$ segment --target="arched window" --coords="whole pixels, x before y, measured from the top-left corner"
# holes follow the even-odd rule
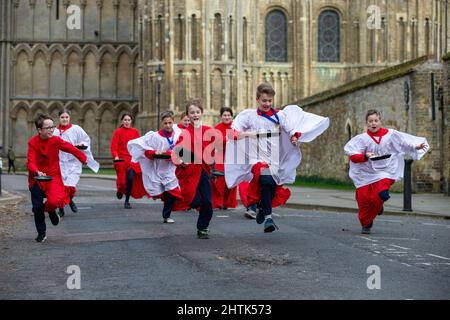
[[[339,16],[337,12],[332,10],[326,10],[321,13],[319,17],[318,28],[318,62],[340,62],[340,20]]]
[[[273,10],[266,16],[265,27],[265,60],[269,62],[288,62],[287,37],[287,20],[285,15],[282,11],[278,10]]]

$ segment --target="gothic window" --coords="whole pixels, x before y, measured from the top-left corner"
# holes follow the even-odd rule
[[[340,20],[339,16],[337,12],[332,10],[326,10],[321,13],[319,17],[318,28],[318,62],[340,62]]]
[[[427,18],[425,20],[425,51],[427,56],[430,55],[430,38],[431,40],[430,33],[430,20],[431,19]]]
[[[192,54],[191,58],[194,60],[195,60],[199,57],[198,52],[198,48],[199,44],[198,39],[198,35],[197,26],[198,28],[197,22],[197,18],[195,14],[192,15],[191,24],[191,56]]]
[[[287,20],[285,15],[282,11],[278,10],[273,10],[266,16],[265,27],[265,60],[269,62],[288,62],[287,37]]]

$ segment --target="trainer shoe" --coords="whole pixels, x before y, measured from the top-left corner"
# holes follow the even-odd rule
[[[64,208],[59,208],[58,211],[58,215],[61,217],[63,217],[65,214]]]
[[[164,223],[173,224],[175,221],[173,219],[169,218],[164,218],[164,222],[163,220]]]
[[[256,221],[258,224],[262,224],[263,223],[265,219],[265,215],[263,214],[261,209],[259,209],[257,214],[256,217]]]
[[[73,201],[74,200],[70,200],[70,201],[69,205],[73,213],[74,211],[74,213],[78,212],[78,209],[76,205]]]
[[[245,213],[244,214],[245,217],[249,219],[256,219],[256,210],[250,209],[252,208],[247,208]]]
[[[197,230],[197,235],[199,239],[209,239],[209,230],[207,229]]]
[[[129,202],[125,202],[124,204],[124,208],[127,209],[132,209],[132,208]]]
[[[117,199],[120,199],[118,200],[122,199],[123,195],[122,193],[118,192],[116,192],[116,195]]]
[[[266,219],[264,225],[264,231],[265,233],[269,233],[275,231],[277,229],[279,229],[273,221],[273,219],[269,218],[270,219]]]
[[[362,227],[362,229],[361,233],[364,234],[369,234],[371,233],[371,229],[373,225],[373,222],[371,222],[371,224],[366,227]]]
[[[51,223],[55,226],[59,224],[60,220],[60,216],[54,211],[50,212],[49,213],[49,217],[51,221]]]
[[[37,238],[35,238],[35,241],[39,243],[45,242],[45,241],[47,238],[45,234],[38,234]]]

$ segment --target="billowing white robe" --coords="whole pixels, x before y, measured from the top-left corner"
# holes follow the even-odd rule
[[[158,196],[166,191],[170,191],[180,186],[179,185],[175,173],[176,167],[170,159],[148,159],[145,155],[145,151],[149,150],[160,151],[166,151],[170,149],[170,145],[166,138],[161,136],[158,132],[149,131],[145,136],[129,141],[127,147],[133,162],[139,162],[142,170],[142,177],[144,186],[148,194],[152,196]],[[173,126],[173,136],[174,145],[179,138],[182,132],[182,130],[176,126]]]
[[[253,177],[251,170],[252,166],[259,162],[264,162],[268,164],[271,174],[278,185],[289,184],[294,182],[296,178],[296,170],[301,161],[300,143],[305,142],[309,142],[313,140],[327,129],[329,125],[329,118],[320,116],[306,112],[296,105],[289,105],[277,113],[281,125],[277,129],[276,124],[258,114],[256,109],[248,109],[240,112],[233,122],[232,129],[242,132],[250,131],[265,132],[278,132],[280,135],[272,135],[271,137],[247,138],[239,140],[231,140],[227,141],[225,160],[225,178],[228,188],[232,188],[244,181],[251,181]],[[294,146],[290,140],[293,135],[298,132],[302,133],[298,145]],[[276,119],[274,115],[272,119]]]
[[[61,134],[57,127],[54,131],[54,135],[59,137],[75,146],[81,144],[89,147],[85,150],[81,150],[87,155],[87,166],[95,172],[98,172],[100,165],[93,157],[90,144],[90,139],[86,132],[78,125],[72,124],[72,126]],[[82,171],[82,163],[71,154],[61,151],[60,152],[59,156],[60,160],[60,165],[62,178],[65,186],[77,187]]]
[[[350,166],[349,175],[357,188],[373,183],[386,178],[398,181],[403,178],[404,168],[404,158],[405,154],[410,156],[414,160],[420,160],[425,154],[430,149],[426,138],[418,137],[389,128],[387,135],[382,136],[380,144],[375,142],[367,132],[356,136],[349,141],[344,147],[345,153],[349,156],[371,152],[377,155],[384,155],[391,154],[391,157],[383,160],[373,161],[369,160],[362,163],[354,163],[350,160]],[[427,144],[425,150],[416,150],[416,146],[423,143]]]

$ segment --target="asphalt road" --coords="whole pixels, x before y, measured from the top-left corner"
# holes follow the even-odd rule
[[[80,211],[74,215],[66,206],[66,215],[57,227],[52,226],[47,218],[47,242],[39,244],[33,240],[36,236],[25,176],[2,176],[4,189],[27,194],[22,208],[30,214],[12,238],[6,238],[0,245],[0,299],[243,299],[247,300],[348,299],[450,299],[450,221],[418,217],[384,216],[376,218],[372,235],[361,235],[356,214],[275,208],[274,219],[281,229],[271,234],[265,234],[261,225],[244,218],[242,208],[224,211],[215,211],[210,227],[211,239],[202,240],[196,238],[196,213],[192,211],[172,213],[176,223],[172,225],[163,224],[161,216],[162,203],[151,200],[132,201],[133,210],[123,210],[123,202],[115,199],[114,181],[82,178],[76,200]],[[80,289],[69,289],[67,284],[72,282],[74,275],[66,271],[70,265],[80,270]],[[379,282],[371,280],[379,274]],[[368,282],[377,288],[368,289]]]

